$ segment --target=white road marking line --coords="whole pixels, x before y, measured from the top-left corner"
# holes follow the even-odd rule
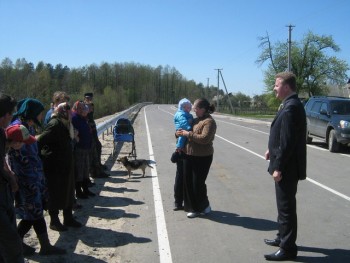
[[[168,235],[166,225],[164,212],[161,195],[157,172],[156,166],[151,169],[152,177],[153,193],[155,210],[156,221],[158,238],[158,244],[160,259],[160,263],[172,263],[172,257],[170,248]],[[144,110],[146,129],[148,141],[148,146],[149,150],[150,160],[155,161],[154,158],[153,148],[150,135],[147,119],[146,110],[147,107],[145,107]]]
[[[308,144],[307,146],[314,149],[322,151],[329,151],[326,149],[324,149],[317,146]]]
[[[335,194],[345,199],[346,200],[350,201],[350,197],[347,196],[337,191],[322,184],[308,177],[305,179],[317,185],[322,188],[331,192],[334,194]]]
[[[347,196],[335,190],[320,183],[308,177],[307,176],[306,180],[328,191],[348,201],[350,201],[350,197]],[[214,135],[217,137],[235,146],[252,154],[256,156],[265,160],[265,157],[254,152],[242,146],[232,142],[218,135]]]
[[[350,201],[350,197],[347,196],[337,191],[318,182],[308,177],[307,176],[306,180],[330,192],[348,201]],[[232,142],[216,134],[215,136],[235,146],[252,154],[256,156],[265,160],[265,157],[246,148],[242,146]],[[317,147],[313,145],[306,145],[312,148],[324,151],[328,151],[328,150]],[[254,130],[254,129],[239,125],[235,124],[232,124],[233,125],[249,129]],[[172,115],[174,115],[173,114],[162,109],[161,109],[158,107],[161,111],[168,113]],[[349,155],[347,155],[341,154],[348,157],[350,157]],[[220,121],[229,124],[228,122]],[[264,133],[264,132],[259,131],[259,132]],[[267,133],[266,133],[267,135],[269,134]]]
[[[254,155],[265,160],[264,156],[262,156],[242,146],[232,142],[216,134],[215,136],[233,145]]]
[[[350,155],[348,154],[340,154],[340,155],[350,158]]]
[[[225,123],[230,125],[244,128],[250,130],[260,133],[267,135],[269,134],[269,133],[258,130],[248,127],[232,123],[220,120],[216,121],[219,122]]]

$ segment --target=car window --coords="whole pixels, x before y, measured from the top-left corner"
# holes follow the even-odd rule
[[[319,113],[320,111],[321,106],[322,102],[321,101],[317,101],[312,105],[311,112]]]
[[[335,101],[331,103],[331,110],[333,114],[344,115],[350,115],[350,101]]]
[[[327,103],[323,102],[325,103],[322,103],[320,110],[320,111],[323,110],[325,110],[328,114],[328,108]]]

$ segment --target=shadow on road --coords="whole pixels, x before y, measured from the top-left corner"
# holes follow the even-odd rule
[[[278,226],[276,222],[264,219],[248,217],[244,217],[237,214],[219,211],[212,211],[212,212],[204,217],[203,218],[216,222],[229,225],[240,226],[249,229],[257,230],[262,231],[266,231],[277,230]]]
[[[296,260],[295,259],[296,262],[315,263],[339,263],[350,262],[350,250],[340,249],[330,249],[313,247],[299,246],[298,247],[299,251],[302,252],[307,252],[321,254],[323,255],[318,256],[298,256]]]

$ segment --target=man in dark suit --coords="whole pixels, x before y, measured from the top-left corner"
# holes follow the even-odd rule
[[[297,231],[296,197],[298,181],[306,178],[306,121],[305,110],[296,93],[296,78],[294,74],[290,72],[283,72],[276,75],[276,78],[274,90],[276,97],[282,101],[280,108],[276,116],[271,125],[268,145],[268,149],[265,155],[266,160],[270,160],[268,171],[272,176],[275,182],[275,187],[278,215],[278,221],[279,227],[277,237],[271,240],[267,239],[264,240],[266,244],[280,247],[277,252],[265,256],[266,260],[279,261],[288,260],[296,258],[297,254],[297,247],[296,245]]]

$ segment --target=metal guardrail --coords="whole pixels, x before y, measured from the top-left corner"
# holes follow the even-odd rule
[[[152,104],[152,102],[146,102],[144,103],[140,103],[133,106],[123,111],[109,119],[100,123],[97,126],[96,125],[98,137],[99,136],[104,133],[107,129],[115,125],[116,121],[120,118],[128,118],[128,115],[133,112],[137,111],[137,112],[143,107],[146,105]]]

